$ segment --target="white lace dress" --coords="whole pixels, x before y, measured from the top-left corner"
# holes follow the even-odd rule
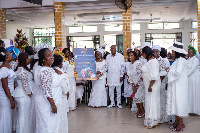
[[[128,77],[129,76],[125,75],[124,82],[124,97],[131,97],[132,91],[133,93],[132,86],[132,85],[127,82]],[[125,62],[125,71],[128,72],[129,68],[131,62]]]
[[[34,76],[36,84],[38,84],[39,88],[36,90],[35,91],[35,102],[36,122],[36,133],[59,133],[60,125],[61,106],[62,100],[62,90],[60,84],[61,86],[61,80],[59,80],[59,76],[58,75],[52,68],[46,67],[40,67],[36,73],[35,72],[36,76]],[[48,97],[54,99],[54,102],[57,108],[57,112],[56,114],[52,113],[52,109],[50,104],[48,100],[47,99]]]
[[[102,62],[96,62],[96,71],[99,71],[104,74],[97,80],[93,81],[92,82],[92,88],[91,92],[88,106],[96,107],[107,106],[107,94],[105,86],[106,82],[106,63],[104,59]]]
[[[67,112],[69,111],[69,107],[67,98],[67,94],[69,91],[69,83],[68,76],[67,74],[63,72],[63,70],[58,67],[53,68],[56,69],[62,72],[64,74],[62,74],[58,76],[61,81],[62,93],[61,110],[62,108],[60,118],[61,118],[60,121],[60,129],[59,133],[68,133],[68,117]]]
[[[4,88],[3,90],[1,79],[4,78],[8,77],[8,86],[10,90],[11,95],[13,95],[14,89],[14,80],[16,76],[15,77],[15,73],[12,69],[8,69],[7,67],[2,67],[0,70],[0,133],[12,133],[12,110],[10,105],[10,101],[5,93]]]
[[[170,66],[170,65],[169,61],[166,60],[160,56],[158,59],[157,57],[157,59],[159,63],[159,68],[160,76],[164,76],[166,77],[162,80],[161,84],[160,97],[160,116],[161,114],[160,118],[160,122],[158,123],[162,123],[170,121],[169,120],[169,116],[167,115],[166,108],[166,87],[167,73],[166,68]]]
[[[170,69],[168,75],[168,81],[167,100],[167,107],[166,107],[168,116],[169,115],[176,115],[180,117],[184,117],[188,116],[189,110],[188,90],[188,75],[187,62],[184,58],[180,57],[181,58],[176,59],[170,67]]]
[[[69,83],[70,83],[69,86],[70,90],[69,88],[69,100],[68,98],[69,102],[69,110],[75,110],[76,108],[77,101],[76,98],[76,81],[74,75],[74,70],[75,66],[70,64],[69,65],[69,61],[65,61],[63,64],[63,71],[68,75]]]
[[[139,86],[136,93],[135,94],[134,98],[133,99],[135,103],[143,103],[145,99],[145,93],[143,81],[141,79],[142,75],[141,66],[142,68],[142,63],[138,60],[133,63],[133,64],[131,63],[129,68],[128,73],[127,72],[129,78],[128,79],[130,83],[134,83],[135,87],[136,85],[140,85]]]
[[[27,70],[26,70],[22,67],[18,67],[18,70],[14,73],[16,74],[17,82],[18,86],[15,89],[13,97],[15,97],[16,103],[17,101],[17,106],[16,106],[18,110],[17,113],[17,120],[16,133],[30,133],[33,131],[32,124],[32,114],[31,116],[32,110],[32,100],[28,95],[28,94],[32,94],[32,89],[34,84],[33,77],[32,73]]]
[[[156,59],[152,59],[146,63],[145,64],[142,68],[141,70],[142,70],[143,79],[145,90],[145,116],[144,125],[147,126],[154,126],[158,124],[160,120],[160,90],[161,84],[159,72],[159,64],[157,60]],[[153,86],[152,87],[152,92],[150,92],[148,91],[149,85],[152,80],[155,80],[155,82]]]
[[[189,93],[188,91],[189,95],[189,103],[190,113],[194,113],[200,115],[200,72],[198,68],[199,62],[199,61],[194,55],[192,58],[188,58],[187,62],[188,64],[188,77],[189,83],[188,81]]]

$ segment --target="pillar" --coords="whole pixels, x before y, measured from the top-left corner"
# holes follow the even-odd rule
[[[55,2],[54,5],[54,11],[55,15],[54,13],[55,28],[55,32],[56,46],[59,47],[66,48],[67,44],[66,43],[66,33],[65,28],[66,30],[65,25],[65,5],[61,2]]]
[[[6,39],[6,9],[0,9],[0,39]]]
[[[198,52],[200,52],[200,0],[197,0],[198,5],[197,3],[198,7],[197,19],[198,27],[197,25],[198,33]]]
[[[132,38],[132,32],[131,34],[132,28],[132,10],[130,7],[127,11],[123,10],[122,19],[123,17],[123,53],[126,60],[127,56],[127,52],[126,54],[127,48],[127,47],[131,48]]]

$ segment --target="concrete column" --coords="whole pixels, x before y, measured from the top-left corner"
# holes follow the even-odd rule
[[[6,39],[6,9],[0,9],[0,39]]]
[[[98,24],[97,27],[97,29],[98,27],[97,32],[101,33],[99,34],[100,36],[100,46],[105,46],[104,41],[104,34],[101,34],[105,31],[104,24]]]
[[[65,28],[66,30],[65,21],[65,5],[61,2],[55,2],[54,5],[55,21],[55,32],[56,46],[59,47],[65,48],[67,47],[66,40],[66,32]]]
[[[131,34],[132,30],[132,9],[130,8],[126,11],[124,10],[122,15],[123,21],[123,52],[125,59],[127,58],[127,54],[126,51],[127,51],[127,47],[131,48],[132,38],[132,32]]]

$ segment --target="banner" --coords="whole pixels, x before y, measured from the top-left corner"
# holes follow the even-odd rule
[[[77,73],[77,78],[75,79],[80,80],[97,80],[96,75],[96,67],[94,53],[94,49],[92,48],[74,48],[74,57],[75,65]]]

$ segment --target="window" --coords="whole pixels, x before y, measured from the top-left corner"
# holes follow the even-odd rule
[[[179,23],[177,22],[173,23],[164,23],[164,29],[173,29],[180,28],[179,25]]]
[[[163,23],[151,23],[153,24],[148,24],[148,29],[151,30],[163,29]]]
[[[196,49],[198,49],[197,34],[197,32],[192,32],[194,33],[190,33],[190,45],[191,45]]]
[[[75,27],[69,27],[69,33],[73,33],[82,32],[82,27],[77,27],[79,26]]]
[[[170,22],[168,23],[152,23],[148,24],[148,29],[175,29],[180,28],[179,22]]]
[[[40,29],[36,29],[32,30],[35,32],[33,32],[34,40],[33,38],[34,43],[33,45],[35,46],[40,44],[42,43],[46,43],[54,47],[55,45],[55,28],[38,28]]]
[[[69,28],[69,33],[74,33],[87,32],[97,32],[97,26],[72,26],[70,27]]]
[[[197,28],[197,22],[194,22],[193,20],[192,24],[192,28]]]
[[[83,32],[97,32],[97,26],[83,26]]]
[[[106,25],[105,27],[105,31],[122,31],[123,29],[123,25],[116,25],[118,26],[112,25]]]
[[[182,42],[182,33],[166,33],[164,34],[145,34],[145,42],[150,42],[152,46],[153,45],[160,45],[160,46],[165,48],[167,49],[171,46],[172,46],[174,42]]]
[[[132,43],[131,47],[132,46],[134,45],[135,46],[140,46],[141,42],[140,41],[140,36],[142,36],[138,33],[134,34],[132,34]]]
[[[140,24],[132,24],[132,30],[140,30]]]

